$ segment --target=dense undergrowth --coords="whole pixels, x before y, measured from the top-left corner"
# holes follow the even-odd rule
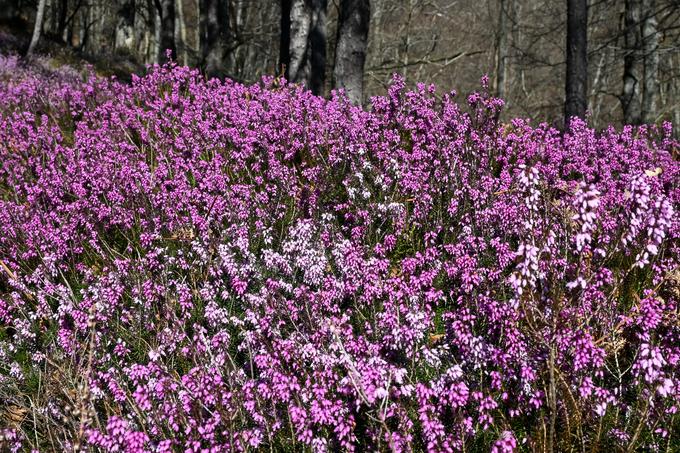
[[[396,76],[386,97],[374,98],[369,112],[349,105],[341,96],[326,100],[280,80],[268,79],[253,87],[204,79],[192,70],[168,65],[126,85],[69,69],[47,70],[5,56],[0,63],[0,444],[11,450],[160,451],[559,451],[680,450],[680,353],[680,245],[678,144],[670,138],[670,125],[595,132],[576,119],[567,133],[518,119],[503,125],[496,120],[503,103],[483,93],[469,95],[465,110],[427,85],[410,92]]]

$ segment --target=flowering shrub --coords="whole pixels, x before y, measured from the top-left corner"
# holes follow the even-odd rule
[[[34,70],[8,58],[0,61],[0,392],[2,441],[10,449],[142,452],[197,451],[546,451],[679,448],[680,360],[679,165],[669,125],[597,133],[576,119],[567,133],[518,119],[504,126],[497,120],[503,102],[481,92],[468,97],[469,113],[425,84],[410,92],[396,76],[386,97],[373,98],[370,112],[351,106],[341,95],[326,100],[274,78],[253,86],[203,79],[193,70],[167,65],[127,85],[70,71]]]

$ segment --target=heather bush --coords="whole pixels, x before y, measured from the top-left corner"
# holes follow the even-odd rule
[[[595,131],[576,119],[567,133],[519,119],[503,125],[497,120],[503,103],[480,90],[459,107],[453,93],[439,96],[430,85],[410,90],[395,76],[387,96],[373,98],[369,111],[354,107],[340,94],[326,100],[276,78],[251,86],[205,79],[193,70],[172,65],[157,67],[128,85],[76,71],[29,67],[7,56],[0,61],[0,440],[8,450],[153,451],[396,451],[677,451],[680,432],[680,254],[680,165],[669,125]]]

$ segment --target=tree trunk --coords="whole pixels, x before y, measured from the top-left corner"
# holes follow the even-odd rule
[[[57,0],[48,0],[46,4],[46,11],[42,27],[43,34],[48,35],[55,35],[57,31],[58,27],[58,11]]]
[[[676,105],[673,109],[673,113],[674,137],[676,140],[680,140],[680,108]],[[674,83],[674,87],[675,99],[680,99],[680,82],[676,80]]]
[[[78,49],[80,45],[79,32],[80,34],[80,19],[81,13],[77,10],[73,15],[71,22],[67,28],[67,32],[68,36],[67,42],[72,48]]]
[[[338,30],[335,55],[334,80],[335,87],[344,89],[348,98],[352,103],[360,105],[363,99],[363,72],[366,55],[370,16],[370,0],[341,0],[340,6]]]
[[[230,29],[228,19],[228,10],[221,0],[203,0],[201,11],[201,22],[202,34],[201,51],[203,63],[206,74],[210,77],[221,76],[224,70],[224,56],[226,43],[230,33]]]
[[[162,25],[162,19],[161,10],[158,6],[155,0],[153,11],[153,22],[154,26],[153,28],[154,32],[153,43],[153,57],[154,63],[159,63],[161,60],[162,46],[161,48]]]
[[[292,5],[291,0],[281,0],[280,5],[281,9],[280,32],[279,55],[279,60],[278,65],[279,69],[287,79],[289,75],[288,69],[290,62],[290,43],[291,21],[290,14]]]
[[[312,92],[317,95],[323,95],[325,84],[326,54],[326,20],[327,0],[312,0],[312,20],[309,44],[311,48],[310,77],[310,81],[309,86]]]
[[[626,0],[625,4],[624,35],[625,54],[624,59],[623,90],[621,100],[625,123],[637,125],[641,123],[641,85],[642,81],[641,72],[641,64],[642,60],[640,53],[642,44],[641,33],[641,4],[640,0]]]
[[[84,5],[78,8],[72,13],[73,15],[70,25],[68,27],[69,33],[68,31],[69,37],[68,41],[73,48],[80,50],[84,48],[86,37],[86,32],[89,14],[89,5]]]
[[[133,29],[136,52],[142,62],[149,64],[158,62],[158,56],[157,52],[159,47],[156,40],[156,30],[160,31],[159,27],[156,27],[157,11],[153,0],[141,0],[135,3],[138,10],[135,15]]]
[[[82,45],[83,51],[90,55],[93,55],[100,50],[99,35],[102,10],[100,1],[95,0],[93,1],[88,1],[85,11],[83,26],[83,34]]]
[[[159,21],[156,31],[159,41],[158,63],[163,65],[167,60],[167,56],[166,52],[170,49],[170,58],[176,59],[176,51],[174,34],[175,26],[175,19],[174,0],[155,0],[157,12],[156,16]]]
[[[188,64],[187,41],[186,26],[184,13],[183,0],[175,0],[175,9],[176,13],[175,24],[175,44],[178,51],[178,59],[182,64],[186,65]]]
[[[193,31],[193,44],[192,48],[195,56],[195,60],[197,65],[202,62],[202,57],[203,57],[201,45],[203,34],[204,23],[203,20],[202,8],[203,0],[192,0],[192,7],[195,13],[193,26],[189,28]]]
[[[570,119],[575,116],[581,118],[585,118],[587,103],[587,0],[567,0],[567,4],[566,73],[565,128],[568,127]]]
[[[65,44],[67,41],[67,35],[66,31],[68,12],[68,0],[60,0],[59,13],[57,34],[63,41]]]
[[[326,14],[327,0],[282,0],[280,65],[285,66],[285,75],[288,80],[294,83],[304,83],[311,89],[314,94],[322,94],[325,82],[326,36]],[[285,49],[286,42],[288,42],[287,53]]]
[[[45,8],[46,0],[39,0],[33,32],[32,36],[26,56],[30,57],[34,51],[38,43],[40,37]]]
[[[304,82],[308,80],[310,75],[311,69],[309,65],[309,48],[308,44],[311,27],[312,17],[312,11],[307,0],[292,0],[290,12],[290,30],[289,59],[287,71],[287,79],[295,83]]]
[[[496,95],[500,98],[505,98],[506,86],[506,62],[508,50],[507,48],[508,26],[508,0],[499,0],[499,16],[498,27],[497,50],[496,84]]]
[[[659,45],[658,24],[655,13],[655,0],[643,0],[643,9],[645,17],[643,23],[642,30],[644,58],[644,87],[642,103],[642,121],[649,124],[656,122],[657,108],[657,103],[659,95],[659,58],[658,49]]]
[[[134,27],[136,7],[134,0],[128,0],[118,9],[118,20],[116,25],[115,40],[114,46],[116,50],[126,49],[127,51],[132,52],[135,50],[135,42]]]

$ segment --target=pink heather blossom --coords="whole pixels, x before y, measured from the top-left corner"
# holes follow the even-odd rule
[[[566,132],[518,118],[499,122],[503,101],[490,96],[486,88],[469,95],[465,107],[425,83],[408,90],[404,79],[396,75],[385,96],[373,97],[368,110],[352,106],[339,94],[321,99],[297,85],[267,77],[252,86],[206,78],[196,71],[170,63],[126,83],[72,70],[48,70],[11,57],[1,57],[0,74],[0,414],[18,412],[17,426],[0,427],[0,451],[74,449],[117,452],[346,451],[509,452],[546,445],[541,429],[556,415],[556,431],[555,450],[599,443],[629,451],[667,445],[680,402],[680,333],[677,321],[680,281],[680,166],[670,125],[596,131],[575,118]]]

